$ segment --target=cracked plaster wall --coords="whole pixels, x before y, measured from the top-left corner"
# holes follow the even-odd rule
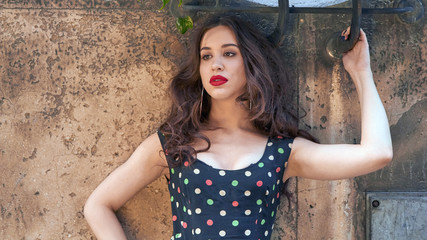
[[[93,238],[82,214],[82,206],[90,193],[111,171],[125,161],[140,142],[155,130],[165,113],[168,101],[165,91],[169,78],[176,68],[176,63],[184,51],[183,40],[175,31],[172,17],[156,11],[160,4],[155,1],[1,1],[0,6],[0,101],[1,239],[89,239]],[[427,53],[425,20],[411,25],[402,22],[395,16],[364,16],[362,24],[370,41],[374,76],[390,120],[394,143],[395,158],[392,164],[383,170],[354,180],[326,182],[293,178],[291,185],[299,204],[292,202],[289,208],[284,198],[279,212],[273,239],[364,239],[364,190],[426,190],[425,149],[426,70],[425,66]],[[355,89],[340,63],[327,59],[322,51],[328,35],[345,27],[349,22],[349,17],[301,14],[291,16],[292,34],[287,36],[283,50],[298,84],[299,105],[308,115],[301,120],[301,127],[309,130],[324,143],[360,142],[360,121]],[[117,213],[130,239],[167,239],[171,234],[169,195],[164,179],[159,179],[135,196]],[[391,1],[371,1],[366,7],[391,7]]]

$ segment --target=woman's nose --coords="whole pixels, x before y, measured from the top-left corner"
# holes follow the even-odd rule
[[[214,60],[212,64],[212,70],[216,71],[221,70],[225,69],[224,68],[224,64],[223,66],[222,59],[219,57],[215,58],[214,59]]]

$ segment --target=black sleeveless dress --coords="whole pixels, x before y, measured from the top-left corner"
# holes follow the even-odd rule
[[[180,167],[170,167],[170,178],[168,185],[171,199],[173,227],[173,235],[170,239],[201,239],[205,240],[224,239],[270,239],[273,228],[276,213],[280,200],[281,189],[283,184],[283,175],[291,150],[293,139],[280,137],[269,138],[262,158],[257,162],[239,170],[226,170],[214,168],[197,159],[191,166],[186,160]],[[163,134],[158,130],[159,137],[162,142],[163,150],[167,153],[164,147],[165,140]]]

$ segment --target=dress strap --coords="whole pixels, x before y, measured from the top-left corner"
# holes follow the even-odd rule
[[[157,131],[158,136],[162,146],[163,151],[167,150],[165,148],[165,144],[166,140],[164,135],[160,130],[159,128]]]
[[[275,153],[276,151],[276,156],[277,156],[282,160],[278,162],[278,164],[285,167],[286,168],[292,149],[292,145],[294,140],[294,138],[283,137],[279,136],[274,139],[276,146]]]
[[[168,159],[168,155],[165,153],[167,153],[165,145],[166,140],[164,135],[160,130],[159,128],[157,131],[158,136],[162,146],[162,149],[165,155],[166,159]],[[170,178],[165,174],[164,176],[166,180],[169,184],[170,181]],[[167,161],[168,167],[169,165],[169,161]]]
[[[170,161],[169,163],[170,157],[168,154],[168,151],[166,147],[166,138],[164,134],[159,130],[161,129],[158,129],[157,132],[158,136],[162,146],[162,149],[164,153],[168,163],[168,164],[170,168]]]

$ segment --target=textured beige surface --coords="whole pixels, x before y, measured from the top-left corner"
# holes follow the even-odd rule
[[[418,191],[427,188],[426,181],[425,154],[426,138],[422,136],[427,121],[418,115],[416,122],[403,119],[403,115],[410,110],[411,106],[420,105],[426,97],[427,88],[426,84],[427,70],[425,63],[427,59],[426,28],[425,19],[415,24],[402,23],[397,16],[375,15],[377,16],[362,16],[362,27],[367,34],[370,45],[371,63],[375,82],[389,118],[391,129],[402,118],[401,127],[417,130],[418,144],[412,144],[405,133],[392,130],[395,154],[392,163],[384,169],[365,177],[350,180],[332,181],[317,181],[305,179],[298,179],[298,202],[297,239],[365,239],[365,231],[364,192],[374,189],[378,191]],[[296,19],[297,27],[296,44],[298,53],[296,74],[299,80],[299,105],[308,114],[300,121],[300,126],[310,131],[324,143],[360,143],[360,109],[355,88],[339,60],[330,62],[322,50],[331,33],[339,31],[349,23],[349,18],[345,16],[320,16],[305,14]],[[406,181],[406,175],[418,176],[404,187],[396,188],[396,183]],[[409,161],[420,168],[402,170],[400,163]],[[365,7],[393,7],[388,3],[379,1]],[[408,159],[408,154],[417,156]]]
[[[175,66],[171,52],[180,53],[180,44],[168,25],[162,21],[174,22],[162,14],[151,12],[60,10],[1,10],[0,20],[2,29],[0,66],[1,86],[0,124],[1,174],[1,239],[59,239],[63,238],[88,239],[91,235],[82,214],[82,208],[88,195],[106,175],[128,158],[139,143],[156,129],[166,111],[167,99],[165,88]],[[142,192],[120,211],[135,238],[144,239],[166,238],[170,233],[168,193],[164,179],[154,183]]]
[[[84,202],[94,188],[113,170],[128,158],[137,145],[148,135],[154,131],[165,114],[168,101],[165,91],[169,79],[176,68],[178,57],[184,53],[183,38],[175,32],[173,18],[155,10],[157,1],[110,1],[42,1],[2,1],[0,5],[0,191],[1,222],[0,239],[89,239],[93,237],[82,213]],[[306,14],[292,16],[292,35],[288,36],[283,54],[291,66],[291,71],[299,85],[299,105],[308,115],[301,120],[301,127],[309,130],[326,143],[359,142],[360,138],[359,108],[354,87],[340,63],[326,58],[321,50],[328,35],[348,25],[348,17],[319,16]],[[362,26],[367,32],[371,45],[372,63],[375,79],[392,125],[399,124],[399,128],[405,128],[405,122],[414,126],[411,116],[417,116],[426,92],[426,40],[427,30],[425,22],[411,25],[403,23],[393,16],[365,18]],[[292,179],[291,190],[297,192],[289,207],[283,196],[272,239],[363,239],[364,233],[363,191],[373,187],[369,178],[328,182],[299,179]],[[171,233],[170,202],[165,180],[160,178],[133,198],[117,213],[130,239],[168,239]],[[399,153],[390,168],[383,170],[389,177],[377,190],[390,189],[388,182],[399,181],[400,162],[416,153],[418,163],[425,161],[420,141],[415,144],[406,143],[404,134],[396,130]],[[423,127],[414,130],[421,141]],[[423,186],[422,179],[414,182],[415,189]],[[372,176],[378,183],[381,179],[381,172]],[[421,117],[419,124],[426,123]]]

